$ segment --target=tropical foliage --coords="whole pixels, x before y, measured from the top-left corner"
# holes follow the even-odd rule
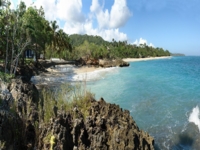
[[[39,9],[33,6],[27,8],[24,2],[21,1],[17,8],[13,10],[10,8],[10,4],[9,0],[0,0],[0,59],[4,66],[5,72],[11,74],[15,74],[18,65],[25,65],[25,54],[26,50],[32,50],[34,53],[35,62],[36,60],[37,62],[41,55],[43,59],[49,59],[53,57],[57,57],[65,59],[78,59],[84,56],[95,58],[95,59],[102,58],[114,59],[119,58],[137,58],[161,56],[166,56],[170,55],[169,51],[165,50],[161,48],[157,48],[151,47],[145,44],[142,44],[138,46],[129,44],[125,41],[115,41],[113,38],[112,42],[105,41],[102,37],[98,36],[80,35],[76,34],[68,36],[62,29],[60,29],[56,21],[49,21],[45,19],[45,14],[43,9],[41,6]]]
[[[71,43],[74,48],[73,54],[74,58],[79,57],[84,55],[88,55],[92,57],[99,58],[136,58],[155,57],[166,56],[170,56],[170,55],[169,51],[158,47],[157,48],[144,44],[136,45],[128,44],[127,41],[118,41],[118,42],[113,39],[112,42],[104,41],[101,37],[97,36],[81,35],[75,34],[70,36]]]
[[[30,50],[34,51],[36,62],[42,53],[44,59],[47,54],[47,58],[57,56],[62,57],[65,53],[71,52],[72,48],[70,44],[68,35],[61,29],[59,27],[55,21],[50,22],[45,19],[45,14],[43,8],[41,7],[38,9],[32,6],[27,8],[26,7],[25,3],[21,1],[17,8],[14,10],[10,9],[10,4],[9,0],[0,0],[0,58],[4,60],[3,62],[4,64],[5,72],[12,74],[15,74],[17,66],[20,64],[24,65],[25,51]]]

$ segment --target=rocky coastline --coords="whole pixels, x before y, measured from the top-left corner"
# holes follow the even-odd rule
[[[74,106],[73,111],[55,110],[55,108],[50,108],[54,113],[48,122],[44,122],[42,115],[43,115],[45,110],[39,108],[41,101],[39,97],[39,92],[35,85],[30,82],[30,76],[41,71],[46,71],[41,65],[36,66],[37,72],[32,68],[27,69],[21,68],[18,73],[20,77],[11,80],[9,84],[0,81],[0,97],[1,101],[0,106],[0,145],[1,149],[7,149],[24,150],[28,149],[33,150],[37,149],[42,150],[52,149],[57,150],[63,150],[67,149],[72,150],[94,150],[92,149],[101,150],[154,150],[154,139],[147,133],[139,129],[128,110],[124,110],[117,105],[106,103],[102,97],[98,102],[92,97],[88,97],[88,103],[89,107],[87,111],[89,113],[85,116],[78,106]]]

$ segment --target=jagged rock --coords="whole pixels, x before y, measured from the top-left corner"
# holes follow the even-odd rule
[[[15,150],[23,149],[23,138],[24,140],[23,131],[23,123],[21,119],[11,111],[3,108],[1,106],[0,111],[0,135],[1,147],[3,143],[4,144],[4,148],[0,147],[3,149],[17,149]]]
[[[0,111],[0,141],[4,141],[5,143],[5,149],[9,149],[22,150],[30,149],[31,150],[35,145],[35,138],[36,140],[35,132],[35,128],[32,124],[38,121],[38,114],[37,105],[39,98],[39,94],[35,86],[26,80],[20,78],[18,79],[13,79],[9,85],[6,85],[3,83],[0,84],[0,91],[1,95],[0,100],[1,98]],[[27,119],[29,118],[30,120]]]
[[[2,81],[0,81],[0,98],[2,102],[1,107],[1,108],[6,109],[7,109],[12,105],[14,100],[13,101],[13,96],[12,95],[9,91],[7,87],[6,83],[5,83]]]
[[[118,67],[116,66],[121,67],[125,67],[129,66],[129,63],[125,62],[121,59],[117,59],[115,60],[99,60],[99,66],[106,68],[111,67]]]
[[[29,149],[34,149],[34,145],[38,149],[43,150],[47,149],[62,150],[68,149],[73,150],[79,149],[84,150],[125,150],[154,150],[154,140],[150,135],[139,129],[128,110],[123,110],[118,105],[106,103],[102,98],[98,101],[91,99],[90,107],[86,117],[80,110],[82,109],[76,106],[69,112],[59,111],[55,108],[51,108],[54,113],[49,123],[43,124],[41,119],[40,121],[38,117],[38,105],[37,107],[39,93],[33,84],[22,79],[16,79],[11,81],[8,89],[9,89],[16,103],[17,109],[16,111],[11,108],[7,107],[7,109],[0,107],[0,140],[6,142],[6,149],[14,149],[18,150]],[[35,128],[35,122],[38,122],[39,128]],[[2,101],[7,101],[6,99]]]
[[[83,57],[77,60],[76,61],[76,65],[79,66],[87,65],[88,66],[98,66],[106,68],[113,67],[117,67],[117,66],[121,67],[125,67],[129,66],[129,63],[127,62],[125,62],[121,59],[112,60],[110,59],[94,59],[87,57]]]
[[[87,59],[84,57],[80,57],[82,58],[77,59],[75,65],[77,66],[81,66],[86,65],[86,63]]]
[[[40,141],[44,141],[47,137],[54,136],[56,137],[56,144],[54,145],[54,149],[64,150],[66,148],[70,150],[78,149],[85,150],[92,150],[94,149],[99,150],[103,149],[104,150],[142,150],[140,149],[147,150],[153,150],[154,140],[151,136],[146,133],[138,128],[136,124],[130,115],[129,110],[122,110],[118,105],[106,103],[102,98],[100,101],[91,100],[91,107],[89,110],[89,115],[84,120],[83,116],[79,115],[78,118],[74,117],[75,115],[63,113],[58,115],[59,116],[53,120],[57,120],[46,126],[42,129],[40,136]],[[44,149],[51,145],[47,140],[47,143],[40,142],[39,149]],[[78,109],[72,113],[81,113]]]
[[[34,122],[38,120],[37,108],[37,104],[39,100],[39,94],[35,86],[35,85],[30,82],[27,82],[27,80],[24,81],[23,78],[18,78],[20,79],[12,79],[12,80],[9,86],[10,93],[11,93],[16,103],[17,108],[17,112],[21,117],[26,114],[27,118],[31,119],[32,122]]]
[[[27,122],[26,130],[25,131],[26,143],[25,141],[26,144],[29,148],[30,150],[32,147],[32,150],[35,145],[35,139],[36,137],[35,128],[29,119]]]

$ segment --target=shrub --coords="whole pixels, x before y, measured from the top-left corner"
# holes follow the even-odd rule
[[[39,105],[39,113],[40,119],[44,120],[44,123],[47,123],[52,117],[57,115],[57,111],[62,111],[74,113],[73,110],[75,107],[83,114],[84,118],[88,115],[88,111],[90,107],[91,100],[95,99],[94,98],[94,95],[90,92],[87,91],[85,85],[84,87],[82,83],[71,84],[67,83],[60,86],[59,88],[55,89],[43,89],[41,93]]]
[[[5,81],[3,82],[8,82],[15,76],[12,74],[5,73],[0,71],[0,80]]]

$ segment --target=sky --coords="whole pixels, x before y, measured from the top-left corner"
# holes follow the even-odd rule
[[[61,28],[68,34],[72,34],[76,33],[79,34],[98,35],[104,38],[104,40],[111,41],[114,39],[117,41],[127,41],[131,44],[145,44],[156,47],[160,47],[173,53],[182,53],[186,55],[200,55],[200,0],[23,0],[27,6],[33,5],[39,8],[41,5],[44,9],[46,19],[50,21],[56,20],[60,28]],[[15,9],[20,0],[11,0],[11,7]]]

